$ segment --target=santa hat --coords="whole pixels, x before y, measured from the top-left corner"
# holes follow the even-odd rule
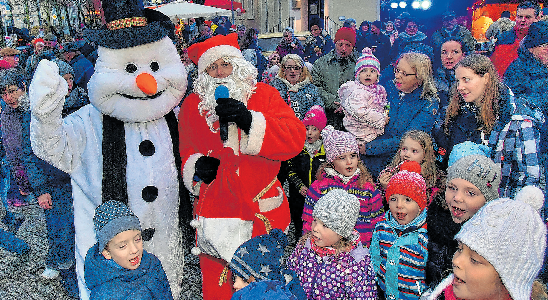
[[[362,54],[359,58],[356,63],[355,70],[355,79],[359,81],[359,75],[362,70],[367,67],[375,69],[379,74],[380,72],[380,63],[378,59],[373,55],[372,51],[369,47],[365,47],[362,51]]]
[[[223,57],[243,57],[239,47],[237,33],[225,35],[217,35],[210,38],[203,42],[191,45],[188,49],[189,57],[198,67],[198,72],[200,73],[204,72],[207,67],[217,60]]]
[[[316,127],[319,131],[322,131],[325,127],[327,123],[326,115],[325,114],[324,110],[321,106],[317,105],[313,105],[310,109],[306,114],[304,117],[302,121],[305,126],[312,125]]]
[[[112,49],[118,49],[129,48],[158,41],[168,36],[175,41],[175,26],[167,16],[155,10],[142,8],[142,1],[136,0],[116,1],[118,0],[102,0],[102,6],[106,23],[101,29],[93,30],[86,30],[84,33],[88,39],[100,46]]]
[[[45,44],[45,43],[44,39],[40,38],[38,38],[32,41],[33,45],[37,45],[35,44],[40,43]]]
[[[388,200],[394,194],[399,194],[410,198],[417,203],[421,210],[421,211],[426,207],[427,203],[426,186],[424,178],[421,175],[421,167],[416,161],[407,161],[400,165],[400,171],[391,178],[388,184],[386,192],[386,199]]]

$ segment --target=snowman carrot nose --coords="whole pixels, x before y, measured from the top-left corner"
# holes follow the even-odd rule
[[[151,75],[147,73],[142,73],[137,76],[136,81],[137,85],[141,91],[142,91],[147,95],[152,95],[156,94],[157,90],[157,83],[154,77]]]

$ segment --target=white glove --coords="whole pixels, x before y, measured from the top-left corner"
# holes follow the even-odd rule
[[[46,122],[55,119],[61,119],[61,114],[66,95],[68,92],[68,84],[64,78],[59,75],[59,68],[55,62],[43,59],[38,65],[29,89],[29,96],[31,104],[31,111],[36,118]]]

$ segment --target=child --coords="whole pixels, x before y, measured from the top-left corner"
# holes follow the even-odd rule
[[[539,299],[538,295],[532,294],[532,288],[537,289],[541,284],[534,281],[542,265],[546,243],[546,227],[539,214],[544,198],[541,190],[533,186],[527,186],[517,193],[515,200],[507,198],[502,198],[489,202],[476,213],[469,221],[465,223],[455,237],[459,246],[452,259],[453,273],[430,293],[425,294],[423,299],[472,299],[509,299],[518,300]]]
[[[315,176],[320,166],[325,160],[326,155],[324,146],[320,136],[321,131],[325,128],[327,121],[324,110],[321,106],[313,106],[306,114],[302,121],[307,130],[305,144],[303,149],[298,155],[284,163],[287,169],[289,184],[289,194],[288,198],[292,220],[295,228],[295,240],[298,241],[302,235],[303,223],[301,218],[308,189],[315,179]]]
[[[360,200],[360,214],[356,226],[357,231],[360,233],[362,243],[368,247],[371,242],[371,236],[376,224],[381,220],[384,212],[381,194],[376,188],[373,182],[371,175],[359,159],[358,152],[358,145],[354,136],[350,133],[336,130],[329,124],[321,133],[326,153],[326,163],[322,164],[319,169],[317,175],[317,180],[313,182],[308,191],[302,216],[303,222],[303,233],[310,231],[313,220],[312,212],[316,203],[321,196],[336,188],[344,190],[351,194],[355,195]]]
[[[427,214],[428,234],[429,238],[428,249],[428,259],[426,269],[426,281],[427,285],[439,283],[447,274],[446,272],[452,268],[451,255],[457,250],[457,243],[453,239],[454,235],[459,231],[463,223],[470,219],[482,206],[498,197],[498,189],[501,178],[501,168],[483,154],[479,154],[483,151],[471,144],[463,149],[451,152],[449,160],[456,161],[449,166],[446,182],[445,198],[444,202],[435,201],[430,204]],[[462,157],[458,160],[450,159],[456,154]]]
[[[390,179],[386,193],[386,198],[389,204],[389,210],[382,221],[378,223],[375,229],[370,250],[374,268],[377,275],[378,283],[380,288],[379,295],[383,294],[379,299],[419,299],[420,295],[425,287],[425,269],[428,253],[427,249],[428,239],[426,225],[427,197],[425,180],[420,174],[421,170],[420,165],[414,161],[406,161],[400,167],[400,171]]]
[[[344,127],[350,132],[355,135],[359,145],[361,146],[373,140],[378,136],[384,134],[384,127],[388,120],[388,113],[386,109],[387,103],[387,94],[384,87],[378,84],[380,69],[380,62],[372,53],[371,49],[366,47],[362,52],[363,53],[356,63],[355,70],[355,80],[346,82],[339,88],[338,93],[345,116],[343,120]]]
[[[87,94],[85,90],[81,87],[74,85],[74,71],[72,67],[67,63],[60,60],[55,61],[59,68],[59,75],[63,77],[66,81],[68,85],[68,92],[65,98],[65,103],[63,107],[62,114],[63,118],[82,107],[89,104],[89,99]]]
[[[100,205],[96,208],[93,220],[95,228],[97,243],[88,250],[85,260],[85,279],[87,287],[91,291],[90,299],[173,299],[167,277],[158,258],[143,249],[143,245],[140,222],[136,215],[122,202],[111,200]]]
[[[229,265],[233,275],[235,292],[232,297],[233,300],[240,300],[247,299],[251,300],[260,299],[270,299],[274,300],[293,299],[306,299],[305,294],[295,273],[292,271],[281,267],[281,260],[284,253],[284,249],[287,245],[287,236],[279,229],[273,229],[267,234],[255,237],[242,244],[236,251]]]
[[[312,230],[302,237],[287,263],[288,268],[296,272],[309,299],[376,299],[377,294],[374,273],[370,261],[369,252],[360,241],[359,235],[354,228],[360,212],[360,203],[356,197],[340,189],[335,188],[320,198],[314,208]]]
[[[443,172],[437,169],[435,161],[435,154],[432,139],[426,132],[418,130],[409,130],[401,138],[398,150],[394,156],[391,163],[381,172],[378,178],[379,183],[382,188],[386,189],[388,182],[393,175],[397,173],[402,162],[407,161],[415,161],[421,165],[421,175],[425,180],[427,188],[428,200],[428,204],[437,196],[439,191],[445,188]]]

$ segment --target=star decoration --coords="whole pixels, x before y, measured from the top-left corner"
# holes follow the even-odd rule
[[[246,248],[247,247],[243,247],[238,251],[238,255],[241,257],[242,257],[246,254],[250,254],[249,253]]]
[[[272,272],[272,271],[267,264],[265,267],[265,265],[261,265],[261,268],[260,273],[265,273],[266,275],[266,277],[268,277],[270,272]]]
[[[270,251],[267,247],[262,245],[259,243],[257,250],[261,252],[264,257],[265,253],[271,252]]]

